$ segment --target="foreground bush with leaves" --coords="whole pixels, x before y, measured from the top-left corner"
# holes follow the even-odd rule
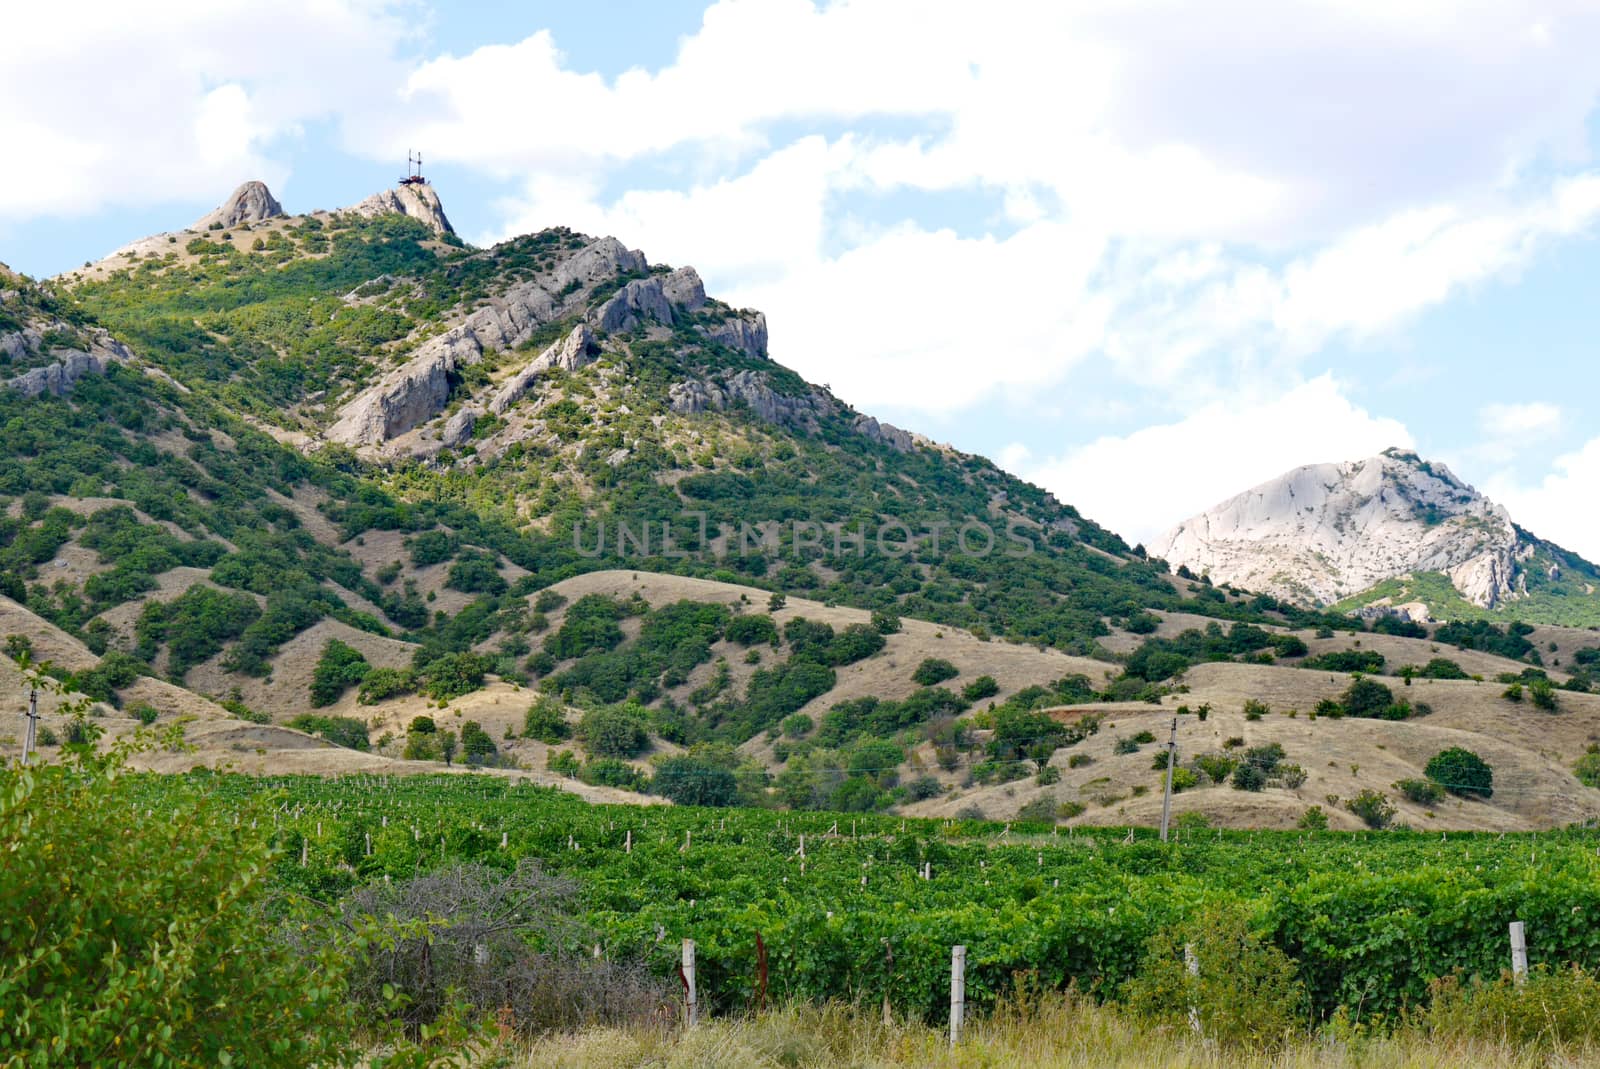
[[[290,1066],[343,1064],[352,1056],[350,1018],[344,995],[348,957],[330,943],[309,955],[289,949],[267,907],[273,854],[245,811],[211,801],[194,786],[175,777],[168,807],[157,813],[144,806],[119,773],[118,755],[103,758],[82,749],[63,767],[0,770],[0,973],[0,1063],[8,1065]]]

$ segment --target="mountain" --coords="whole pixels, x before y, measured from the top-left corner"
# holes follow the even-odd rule
[[[246,184],[196,227],[140,239],[100,262],[43,283],[0,275],[0,638],[0,690],[30,658],[94,706],[93,725],[122,736],[151,720],[161,741],[137,760],[160,770],[227,765],[263,772],[436,770],[447,734],[475,764],[604,797],[629,797],[657,760],[681,756],[752,804],[1057,817],[1087,824],[1150,819],[1160,785],[1142,741],[1178,715],[1187,787],[1176,806],[1228,825],[1292,825],[1310,804],[1416,775],[1447,740],[1485,752],[1524,790],[1498,792],[1492,805],[1442,808],[1434,826],[1517,828],[1600,814],[1600,797],[1567,771],[1600,721],[1595,635],[1558,628],[1417,637],[1180,575],[1053,497],[976,457],[881,422],[770,358],[766,316],[715,300],[692,267],[657,264],[615,238],[553,228],[476,250],[451,231],[436,190],[412,183],[337,210],[288,215],[264,186]],[[1309,715],[1340,700],[1353,666],[1370,675],[1430,667],[1377,721]],[[1241,792],[1190,767],[1223,768],[1239,744],[1283,746],[1286,770],[1261,791]],[[1567,716],[1536,722],[1468,675],[1526,680]],[[44,726],[60,737],[86,730],[48,699]]]
[[[1154,554],[1210,579],[1314,605],[1329,605],[1341,610],[1393,611],[1418,620],[1502,617],[1541,622],[1586,624],[1600,620],[1600,568],[1520,528],[1506,511],[1440,465],[1403,450],[1393,449],[1356,462],[1302,466],[1238,495],[1176,526],[1156,543]]]

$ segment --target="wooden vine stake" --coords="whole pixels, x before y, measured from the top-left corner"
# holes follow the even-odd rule
[[[952,947],[950,998],[950,1043],[952,1048],[958,1045],[964,1021],[965,999],[965,969],[967,948],[963,944]]]
[[[1512,970],[1515,983],[1519,985],[1526,981],[1528,969],[1528,962],[1524,922],[1518,921],[1512,921],[1509,927],[1512,961]]]
[[[1184,947],[1185,966],[1189,975],[1197,981],[1199,976],[1199,960],[1193,943],[1186,943]],[[1190,1027],[1197,1037],[1203,1034],[1198,1006],[1191,1001],[1188,1011]],[[1199,995],[1196,988],[1195,996]]]
[[[698,1020],[697,985],[696,987],[695,942],[691,939],[684,939],[682,945],[682,961],[680,973],[685,989],[686,1022],[689,1027],[694,1027]]]

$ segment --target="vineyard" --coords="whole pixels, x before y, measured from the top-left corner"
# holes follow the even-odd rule
[[[1206,904],[1231,901],[1248,909],[1256,929],[1295,960],[1317,1015],[1387,1016],[1426,997],[1429,981],[1458,971],[1494,978],[1508,966],[1507,923],[1525,921],[1532,963],[1600,965],[1600,834],[1581,830],[1524,835],[1387,833],[1248,833],[1186,828],[1168,845],[1146,830],[1079,832],[1038,825],[668,807],[591,806],[558,791],[482,776],[299,778],[266,779],[197,773],[175,779],[141,776],[138,787],[150,820],[163,820],[173,795],[198,785],[280,847],[274,878],[281,886],[330,903],[360,884],[404,880],[463,860],[510,870],[527,858],[580,882],[587,922],[602,944],[569,949],[610,958],[642,958],[661,974],[671,973],[683,938],[697,940],[701,999],[715,1011],[743,1010],[760,1000],[886,1000],[898,1012],[938,1020],[947,999],[950,946],[968,946],[967,997],[980,1006],[1008,993],[1022,973],[1041,984],[1115,997],[1138,968],[1151,936],[1182,923]],[[758,936],[768,955],[767,991],[758,990]]]

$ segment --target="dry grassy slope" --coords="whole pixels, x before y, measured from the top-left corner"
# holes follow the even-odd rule
[[[1165,699],[1161,705],[1093,705],[1059,712],[1065,718],[1092,711],[1108,716],[1099,734],[1053,757],[1063,776],[1058,784],[1040,788],[1032,780],[970,789],[909,808],[918,815],[951,815],[971,805],[1002,820],[1042,795],[1059,802],[1080,802],[1090,807],[1071,824],[1157,823],[1160,815],[1162,775],[1150,766],[1166,740],[1176,705],[1210,703],[1213,709],[1206,722],[1189,715],[1179,719],[1180,762],[1198,753],[1222,751],[1224,740],[1241,737],[1247,747],[1277,742],[1309,775],[1298,790],[1275,788],[1252,794],[1214,785],[1178,794],[1173,812],[1201,812],[1217,826],[1291,827],[1309,805],[1322,805],[1334,827],[1359,828],[1360,821],[1327,800],[1330,794],[1346,800],[1366,788],[1383,790],[1399,808],[1398,820],[1417,828],[1509,830],[1550,827],[1600,817],[1600,791],[1581,786],[1570,773],[1570,765],[1589,743],[1600,739],[1600,695],[1560,694],[1561,712],[1551,715],[1501,698],[1503,687],[1492,683],[1418,680],[1407,691],[1398,680],[1384,680],[1398,691],[1433,706],[1432,716],[1404,722],[1309,717],[1305,714],[1320,698],[1338,696],[1350,677],[1286,667],[1218,663],[1196,666],[1185,675],[1191,692]],[[1495,770],[1495,796],[1487,802],[1450,799],[1430,809],[1405,801],[1391,787],[1397,780],[1420,777],[1430,756],[1454,745],[1478,752]],[[1116,738],[1149,730],[1158,740],[1133,754],[1113,754]],[[1266,702],[1274,712],[1253,723],[1243,716],[1242,703],[1251,698]],[[1093,762],[1076,770],[1066,767],[1069,757],[1087,754]]]
[[[148,677],[123,690],[124,706],[146,701],[161,713],[153,729],[181,722],[188,748],[177,752],[156,748],[135,755],[131,762],[135,768],[177,773],[198,766],[225,768],[255,774],[303,774],[330,775],[353,773],[397,774],[444,771],[442,764],[401,761],[375,753],[365,753],[334,746],[318,738],[275,724],[258,725],[238,718],[195,691]],[[36,657],[75,670],[92,667],[99,658],[77,640],[4,596],[0,596],[0,635],[21,634],[31,638]],[[27,694],[22,673],[9,658],[0,657],[0,693],[9,696],[0,707],[0,762],[20,756]],[[505,711],[500,720],[520,724],[526,696],[507,700],[514,687],[499,684],[456,703],[461,712],[484,720],[486,728],[498,721],[487,710]],[[591,801],[649,803],[656,800],[621,791],[576,783],[543,771],[543,760],[526,770],[499,770],[495,773],[565,788]],[[331,620],[316,627],[345,628],[339,636],[359,644],[376,663],[392,661],[396,652],[373,644],[404,645],[349,629]],[[134,732],[139,723],[110,706],[97,704],[95,722],[105,729],[108,740]],[[40,693],[41,724],[64,736],[66,720],[58,706],[72,698]],[[348,695],[343,707],[329,711],[362,714]],[[55,751],[46,746],[41,752],[47,761]],[[305,710],[304,697],[295,711]],[[398,717],[380,715],[380,722]]]

